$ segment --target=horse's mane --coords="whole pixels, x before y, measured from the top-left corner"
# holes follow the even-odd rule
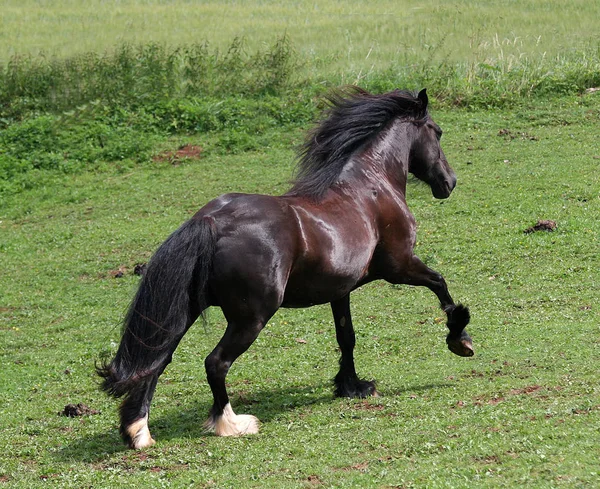
[[[335,92],[327,97],[329,105],[324,118],[308,133],[304,143],[300,148],[296,179],[287,195],[303,195],[319,200],[327,189],[331,187],[354,152],[373,140],[393,120],[397,118],[421,120],[427,117],[427,106],[412,92],[404,90],[396,90],[382,95],[374,95],[357,87],[350,87],[342,91]]]

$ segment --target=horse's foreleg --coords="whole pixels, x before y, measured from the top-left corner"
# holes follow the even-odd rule
[[[218,344],[205,360],[207,379],[213,394],[214,401],[209,418],[204,425],[205,429],[213,432],[218,436],[238,436],[246,434],[256,434],[259,430],[259,420],[253,415],[237,415],[233,412],[226,389],[225,378],[233,362],[250,347],[264,326],[264,322],[258,322],[248,325],[229,322],[225,334]]]
[[[337,397],[364,398],[368,396],[377,395],[375,388],[375,382],[371,381],[360,380],[356,374],[353,355],[353,351],[355,346],[355,335],[350,312],[349,294],[343,298],[333,302],[331,304],[336,330],[336,337],[341,350],[340,369],[334,380],[335,388],[335,394]]]
[[[417,257],[413,255],[409,265],[402,273],[402,279],[398,282],[412,285],[421,286],[425,286],[435,293],[439,300],[442,308],[447,315],[447,326],[449,330],[446,340],[449,349],[455,354],[468,357],[474,355],[472,341],[465,329],[470,320],[470,314],[468,308],[460,304],[455,304],[449,293],[446,282],[441,274],[429,268]]]

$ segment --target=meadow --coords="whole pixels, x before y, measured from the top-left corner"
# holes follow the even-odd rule
[[[600,345],[599,285],[600,153],[597,141],[600,113],[600,58],[597,5],[592,2],[403,2],[295,2],[284,6],[271,2],[91,2],[85,11],[79,2],[6,1],[1,14],[0,52],[0,263],[0,487],[380,487],[600,487],[600,391],[597,370]],[[427,186],[411,180],[407,199],[419,225],[416,254],[446,277],[453,297],[471,307],[475,356],[466,360],[450,354],[444,342],[445,327],[434,295],[429,290],[373,283],[353,293],[352,305],[357,334],[356,364],[360,377],[377,380],[382,397],[363,400],[333,398],[331,380],[337,371],[338,351],[329,307],[279,311],[249,351],[233,367],[227,380],[234,410],[256,415],[262,422],[260,435],[231,439],[206,435],[201,428],[212,401],[202,363],[226,327],[219,309],[210,310],[207,325],[196,324],[185,337],[158,386],[149,425],[158,445],[143,451],[126,450],[118,436],[117,403],[99,391],[93,365],[102,355],[115,352],[123,315],[139,281],[133,270],[178,226],[208,200],[228,191],[284,193],[294,168],[294,150],[323,107],[322,94],[348,81],[375,90],[429,88],[432,116],[444,130],[442,145],[459,183],[448,201],[436,201]],[[523,232],[545,218],[557,222],[554,231]],[[80,416],[64,417],[65,405],[82,403],[89,408]]]

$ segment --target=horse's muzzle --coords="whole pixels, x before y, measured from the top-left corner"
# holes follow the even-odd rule
[[[452,176],[444,180],[437,185],[432,185],[431,187],[433,196],[438,199],[445,199],[449,197],[456,185],[457,179],[453,174]]]

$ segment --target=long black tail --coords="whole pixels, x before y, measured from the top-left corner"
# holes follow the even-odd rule
[[[162,244],[151,259],[134,299],[125,318],[120,346],[113,360],[98,367],[97,372],[104,379],[101,388],[116,397],[125,395],[141,382],[161,373],[170,361],[172,353],[191,324],[209,305],[206,292],[216,241],[213,219],[195,217],[185,223]]]

